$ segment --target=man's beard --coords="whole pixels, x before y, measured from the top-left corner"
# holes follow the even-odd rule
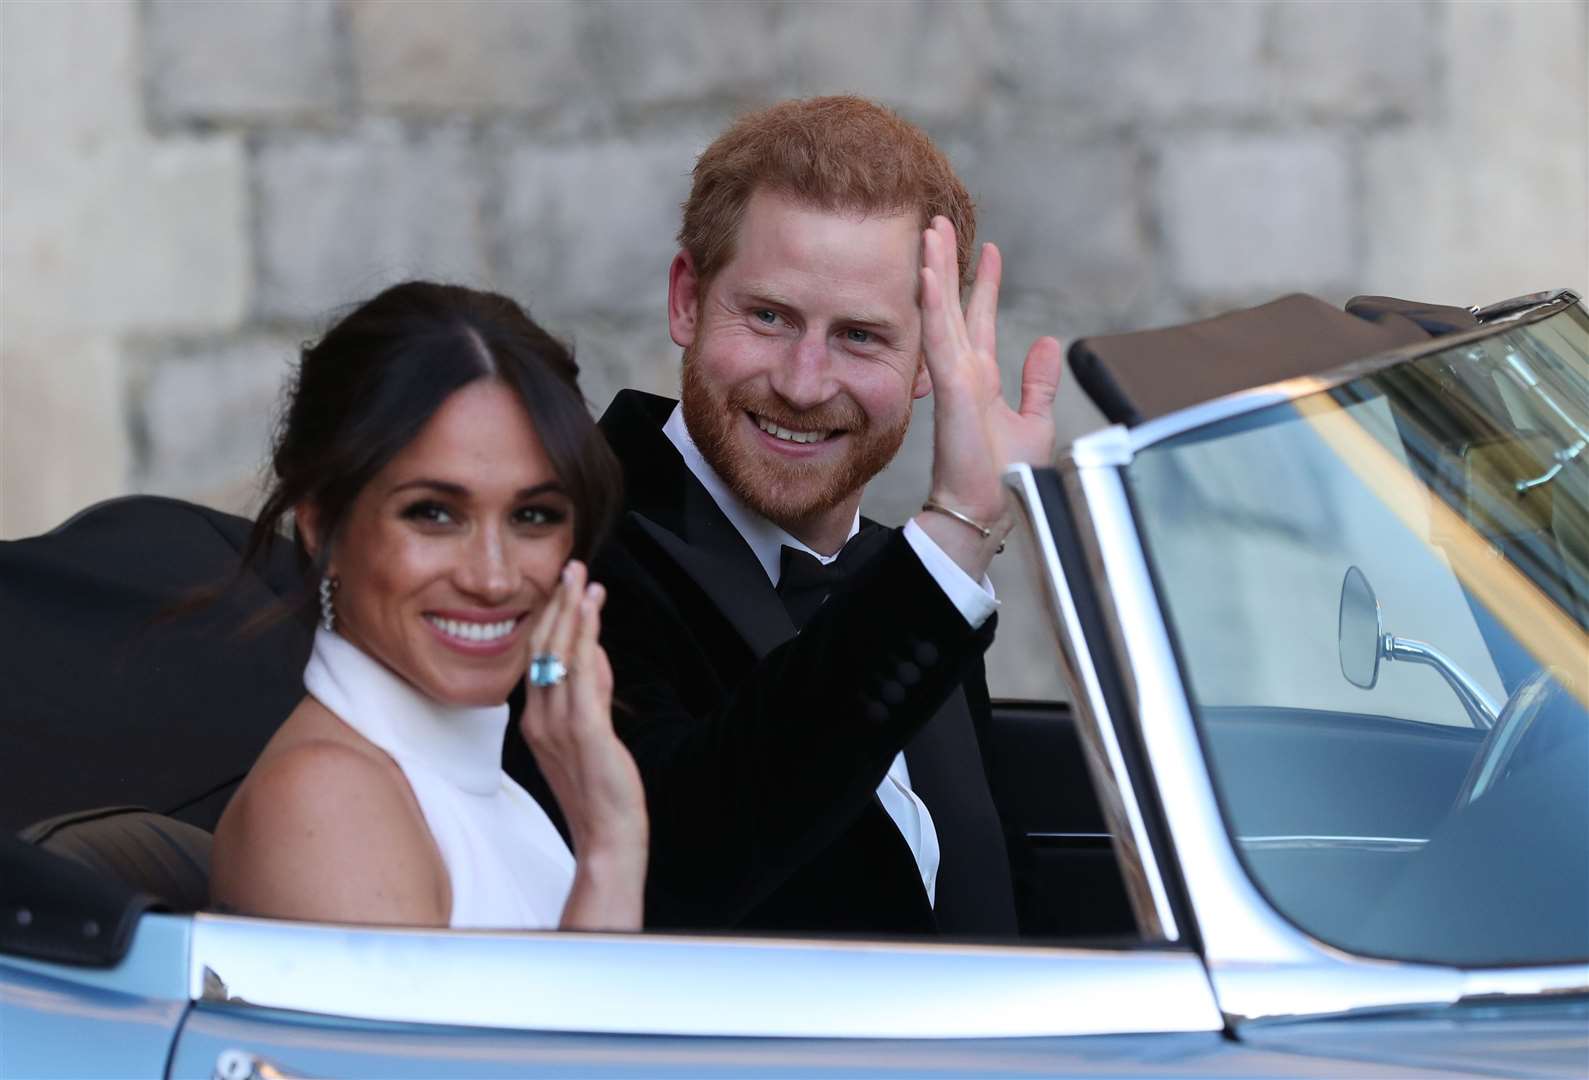
[[[847,395],[805,412],[794,412],[775,397],[757,398],[736,387],[722,397],[708,383],[690,346],[684,352],[681,399],[687,430],[705,459],[741,501],[757,513],[787,529],[839,505],[858,492],[893,459],[903,442],[911,416],[907,408],[898,424],[886,429],[870,429],[864,412]],[[735,439],[735,428],[747,411],[794,430],[844,431],[851,444],[843,458],[836,462],[780,460],[767,453],[758,453]]]

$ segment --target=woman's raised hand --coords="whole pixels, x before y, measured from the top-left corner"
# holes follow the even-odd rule
[[[648,842],[648,824],[643,787],[633,759],[613,730],[611,718],[612,671],[598,638],[604,591],[600,584],[588,583],[584,564],[571,560],[530,635],[532,657],[556,657],[566,668],[567,676],[549,687],[529,683],[519,726],[570,827],[576,860],[576,877],[561,920],[564,929],[639,929],[641,921]]]

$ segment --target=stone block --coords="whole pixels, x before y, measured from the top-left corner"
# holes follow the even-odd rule
[[[1289,290],[1328,291],[1353,280],[1356,224],[1348,146],[1341,137],[1327,134],[1274,135],[1221,133],[1172,141],[1162,150],[1157,181],[1157,206],[1171,271],[1179,287],[1190,295],[1236,301],[1271,298]]]
[[[1542,138],[1564,145],[1570,141],[1582,148],[1589,135],[1585,114],[1589,111],[1589,5],[1578,3],[1537,3],[1521,5],[1505,0],[1476,0],[1444,7],[1444,31],[1446,122],[1453,134],[1472,143],[1501,139],[1511,144]]]
[[[1320,114],[1340,118],[1425,118],[1435,106],[1436,7],[1421,0],[1391,0],[1377,3],[1281,3],[1271,6],[1271,46],[1267,53],[1271,101],[1282,110]]]
[[[851,92],[893,106],[917,122],[929,117],[962,117],[975,109],[994,82],[998,60],[997,41],[989,5],[980,3],[912,4],[884,0],[824,1],[785,7],[779,32],[780,50],[787,59],[786,91],[794,97]],[[855,47],[867,43],[886,43],[885,48]]]
[[[1146,229],[1137,150],[1123,141],[1068,143],[1053,135],[1017,133],[999,142],[995,150],[972,158],[962,173],[978,205],[978,240],[997,242],[1004,259],[1004,287],[1012,292],[1045,297],[1049,317],[1090,330],[1119,321],[1120,313],[1134,309],[1150,286],[1155,272]]]
[[[246,164],[241,142],[231,136],[145,141],[109,137],[73,161],[33,167],[27,158],[6,173],[3,273],[7,284],[3,301],[5,333],[22,337],[227,328],[237,324],[245,311],[251,279],[247,239]]]
[[[600,417],[620,389],[636,389],[672,398],[678,398],[681,350],[669,337],[664,310],[660,306],[656,311],[630,316],[612,316],[587,313],[569,317],[541,320],[554,335],[573,346],[580,369],[579,385],[595,416]],[[539,310],[531,310],[540,319]]]
[[[109,337],[59,337],[17,341],[8,332],[0,357],[0,538],[13,539],[45,532],[89,504],[124,493],[130,446],[123,416],[123,376],[120,351]]]
[[[680,0],[599,0],[586,6],[588,52],[596,87],[625,107],[655,107],[720,98],[745,103],[757,103],[774,98],[783,48],[776,25],[778,9],[772,4],[701,4]]]
[[[297,340],[288,337],[252,336],[240,339],[184,342],[146,348],[133,358],[135,392],[130,419],[137,449],[130,482],[135,490],[181,497],[245,515],[256,510],[262,481],[267,478],[271,436],[291,367],[297,358]]]
[[[501,280],[530,307],[563,316],[584,311],[637,315],[661,320],[665,311],[668,266],[677,249],[675,237],[697,149],[670,139],[616,139],[585,143],[517,145],[505,151],[497,237]]]
[[[44,337],[84,338],[130,330],[228,326],[240,315],[248,284],[245,220],[246,176],[241,143],[233,136],[152,142],[145,136],[138,100],[137,10],[129,4],[83,5],[33,3],[0,6],[3,86],[0,90],[0,158],[4,164],[0,267],[4,334],[9,342]]]
[[[61,161],[71,161],[109,139],[119,138],[142,125],[142,104],[136,89],[140,75],[138,9],[128,3],[95,5],[15,2],[0,4],[0,108],[7,192],[19,171],[33,171]]]
[[[162,122],[275,120],[301,118],[333,112],[338,105],[336,7],[332,0],[295,0],[291,4],[264,0],[155,0],[144,7],[144,56],[151,116]]]
[[[1209,0],[1159,0],[1117,4],[1106,0],[1054,3],[1049,0],[1016,0],[990,7],[999,35],[1000,79],[1022,101],[1069,114],[1076,122],[1105,125],[1198,116],[1213,113],[1242,114],[1258,111],[1264,85],[1263,54],[1265,6],[1255,3],[1226,3]]]
[[[425,111],[466,110],[539,110],[573,106],[597,92],[581,47],[582,7],[570,0],[542,0],[536,3],[506,3],[493,0],[365,0],[348,6],[358,101],[365,106]]]
[[[1589,295],[1589,175],[1582,143],[1551,139],[1540,129],[1538,139],[1486,143],[1486,154],[1473,154],[1473,139],[1456,133],[1430,132],[1387,133],[1370,139],[1365,150],[1364,180],[1365,258],[1357,292],[1385,294],[1461,306],[1481,305],[1525,293],[1569,286]]]
[[[1365,270],[1362,290],[1458,304],[1477,304],[1558,286],[1589,290],[1589,78],[1589,9],[1582,5],[1475,2],[1445,7],[1442,50],[1446,58],[1440,126],[1377,134],[1367,141],[1364,166]]]
[[[267,140],[258,153],[255,172],[258,199],[256,243],[260,272],[256,311],[266,319],[321,321],[331,309],[366,298],[398,280],[418,277],[478,285],[489,280],[482,203],[482,167],[468,129],[454,125],[410,133],[394,122],[370,122],[349,136],[293,135]]]

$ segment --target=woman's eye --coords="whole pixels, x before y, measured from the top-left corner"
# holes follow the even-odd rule
[[[444,506],[435,502],[426,501],[413,504],[406,508],[402,515],[405,519],[430,524],[450,524],[453,520],[452,516]]]
[[[531,506],[519,509],[515,514],[515,519],[519,524],[534,526],[555,526],[565,521],[567,516],[565,512],[557,508],[541,506]]]

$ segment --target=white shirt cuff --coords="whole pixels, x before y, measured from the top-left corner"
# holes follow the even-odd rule
[[[903,534],[929,574],[973,629],[980,627],[996,610],[997,601],[990,581],[985,575],[980,584],[976,582],[938,546],[934,540],[912,519],[904,526]]]

